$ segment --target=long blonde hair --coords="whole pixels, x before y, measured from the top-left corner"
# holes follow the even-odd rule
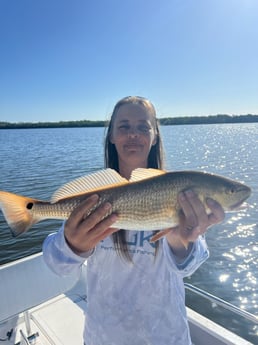
[[[164,165],[164,153],[162,141],[160,134],[159,124],[156,116],[156,112],[155,108],[151,102],[147,99],[139,96],[130,96],[123,98],[117,102],[114,108],[109,122],[107,128],[104,147],[105,168],[111,168],[119,172],[118,155],[115,145],[111,143],[110,138],[112,130],[114,120],[118,110],[122,106],[128,104],[134,104],[143,106],[152,114],[153,118],[154,129],[156,136],[156,143],[152,147],[149,154],[148,159],[148,168],[152,168],[163,169]],[[112,236],[116,250],[119,255],[128,261],[132,261],[126,242],[126,230],[121,230],[112,234]],[[157,245],[155,253],[157,253],[158,246]]]

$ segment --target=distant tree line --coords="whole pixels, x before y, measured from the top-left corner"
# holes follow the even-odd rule
[[[202,116],[184,117],[180,117],[170,118],[172,117],[164,118],[160,119],[160,124],[163,125],[183,125],[192,124],[190,125],[197,124],[216,124],[237,123],[249,123],[258,122],[258,115],[254,115],[250,114],[246,115],[235,115],[217,114],[219,115]]]
[[[159,121],[161,125],[182,125],[213,124],[239,123],[249,123],[258,122],[258,115],[246,114],[248,115],[235,115],[217,114],[219,115],[201,116],[170,117],[164,118],[160,118]],[[104,127],[107,123],[107,121],[99,121],[82,120],[78,121],[71,121],[49,122],[37,122],[39,123],[21,122],[16,123],[2,122],[0,120],[0,129],[21,129],[44,128],[65,128],[88,127]]]
[[[39,123],[21,122],[16,123],[2,122],[0,120],[0,129],[23,129],[44,128],[66,128],[87,127],[103,127],[106,125],[106,121],[96,121],[84,120],[80,120],[78,121],[71,121],[49,122],[37,122]]]

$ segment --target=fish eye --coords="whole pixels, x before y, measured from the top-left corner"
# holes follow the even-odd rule
[[[26,207],[27,209],[31,210],[33,207],[33,203],[31,202],[27,204]]]
[[[236,188],[232,187],[226,190],[227,195],[228,194],[234,194],[236,190],[234,189]]]

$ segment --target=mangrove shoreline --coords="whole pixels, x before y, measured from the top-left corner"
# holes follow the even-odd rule
[[[200,116],[172,117],[159,118],[160,125],[189,125],[212,124],[249,123],[253,123],[258,122],[258,115],[254,115],[250,114],[246,115],[224,115],[218,114],[220,115]],[[100,121],[80,120],[78,121],[71,121],[49,122],[21,122],[13,123],[0,121],[0,129],[22,129],[45,128],[65,128],[88,127],[103,127],[107,125],[107,121]]]

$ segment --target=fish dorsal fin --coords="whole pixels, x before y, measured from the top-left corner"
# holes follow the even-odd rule
[[[138,168],[134,170],[133,170],[129,181],[131,182],[135,182],[146,179],[161,175],[166,174],[166,171],[158,169],[154,169],[150,168],[148,169],[142,168]]]
[[[88,192],[95,191],[102,189],[108,186],[127,184],[128,180],[124,178],[118,173],[112,169],[104,169],[92,174],[80,177],[72,181],[67,183],[61,187],[53,194],[51,199],[51,203],[54,203],[62,199],[73,196],[81,194]]]

